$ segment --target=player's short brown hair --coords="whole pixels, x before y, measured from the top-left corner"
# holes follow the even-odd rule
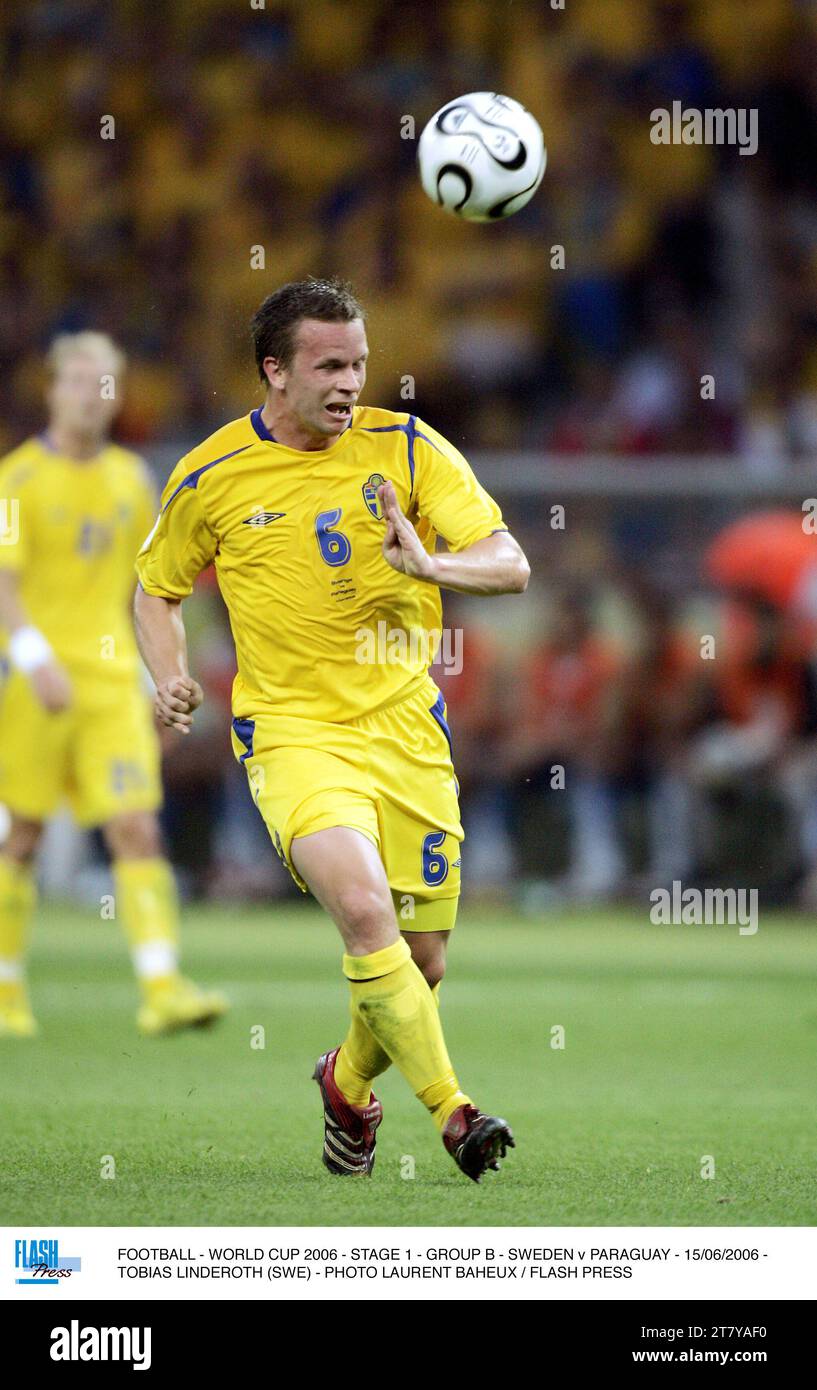
[[[310,277],[305,280],[285,284],[266,298],[253,316],[251,327],[257,367],[262,383],[267,380],[263,365],[266,357],[273,357],[284,369],[291,365],[295,349],[295,334],[298,324],[305,319],[314,319],[325,322],[351,322],[357,319],[365,320],[365,312],[353,293],[351,285],[336,278],[320,279]]]

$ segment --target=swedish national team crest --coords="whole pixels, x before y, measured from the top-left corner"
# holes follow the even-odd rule
[[[382,520],[384,516],[383,508],[376,491],[386,481],[382,474],[373,473],[362,487],[362,492],[367,508],[377,520]]]

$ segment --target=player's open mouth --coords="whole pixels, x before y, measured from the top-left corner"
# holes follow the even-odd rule
[[[352,406],[351,402],[336,402],[328,404],[325,409],[336,418],[347,418],[351,415]]]

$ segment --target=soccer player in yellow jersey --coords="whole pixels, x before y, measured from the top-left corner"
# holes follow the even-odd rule
[[[320,1057],[315,1070],[325,1109],[324,1163],[335,1174],[371,1173],[381,1107],[371,1091],[371,1081],[393,1062],[430,1113],[458,1166],[477,1182],[514,1141],[504,1120],[481,1113],[461,1089],[446,1050],[436,998],[459,896],[461,826],[443,697],[430,677],[427,634],[441,628],[440,586],[483,595],[524,591],[529,575],[527,561],[459,451],[417,417],[356,404],[365,382],[367,346],[363,312],[348,287],[334,281],[309,280],[285,285],[264,301],[253,321],[256,362],[266,393],[264,405],[222,428],[180,461],[165,487],[158,519],[137,560],[136,623],[139,645],[157,686],[156,709],[164,724],[186,734],[203,692],[188,670],[180,606],[200,569],[214,561],[236,644],[238,670],[233,689],[232,745],[278,853],[301,888],[310,890],[335,921],[344,943],[343,969],[351,991],[351,1026],[341,1046]]]
[[[30,1036],[36,1029],[24,980],[24,946],[35,903],[34,857],[44,824],[66,796],[80,825],[101,827],[113,862],[115,914],[124,926],[142,993],[137,1025],[148,1035],[213,1020],[227,1007],[220,995],[202,992],[180,975],[178,967],[178,910],[173,873],[161,850],[157,814],[161,801],[159,743],[134,637],[131,609],[134,557],[155,514],[155,493],[146,467],[138,456],[107,441],[120,396],[124,357],[106,335],[85,332],[57,338],[49,353],[48,428],[42,436],[29,439],[0,463],[0,801],[11,813],[11,832],[0,848],[0,1036]]]

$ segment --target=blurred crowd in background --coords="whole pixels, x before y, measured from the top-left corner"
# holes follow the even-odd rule
[[[508,897],[534,911],[564,902],[636,898],[674,881],[728,883],[760,888],[766,901],[817,903],[817,637],[815,623],[758,594],[718,591],[694,561],[682,584],[640,574],[592,518],[592,507],[570,506],[565,532],[549,532],[546,518],[508,508],[506,519],[525,545],[534,569],[526,600],[445,597],[446,640],[431,671],[447,701],[466,829],[462,876],[465,894]],[[187,887],[193,893],[229,898],[297,892],[269,850],[266,834],[225,736],[234,663],[225,611],[210,570],[185,606],[193,668],[208,694],[190,739],[167,735],[165,831]],[[666,538],[664,549],[685,567],[683,525]],[[693,518],[703,534],[717,535],[716,518],[700,507]]]
[[[233,417],[253,404],[257,390],[247,347],[247,319],[265,292],[288,278],[339,271],[353,279],[372,316],[371,399],[399,407],[402,377],[415,376],[418,406],[445,432],[476,447],[525,447],[569,453],[730,452],[770,471],[817,444],[817,204],[817,7],[808,0],[569,0],[561,10],[542,0],[400,0],[264,0],[179,0],[158,8],[130,0],[32,0],[4,5],[0,28],[3,104],[0,164],[6,195],[0,226],[0,446],[39,422],[40,352],[56,331],[93,325],[123,338],[132,360],[132,389],[121,425],[123,437],[144,445]],[[451,96],[483,88],[503,90],[527,104],[543,125],[550,159],[543,189],[524,212],[500,227],[467,226],[439,214],[418,188],[413,133]],[[650,144],[650,112],[678,101],[686,107],[756,107],[761,137],[758,154],[744,158],[735,147]],[[700,377],[715,375],[716,397],[701,410]],[[565,269],[552,269],[552,246],[565,247]]]
[[[368,309],[371,350],[366,401],[423,415],[472,457],[481,450],[574,458],[577,472],[588,454],[639,457],[645,470],[718,455],[771,484],[814,456],[817,440],[817,8],[810,0],[568,0],[561,10],[542,0],[436,0],[288,0],[177,0],[160,8],[130,0],[34,0],[5,6],[0,21],[3,106],[0,146],[0,451],[42,427],[42,350],[59,330],[105,329],[126,347],[130,365],[118,436],[151,458],[188,445],[260,401],[246,324],[262,297],[285,280],[337,272],[349,278]],[[780,899],[817,899],[817,698],[814,632],[779,606],[715,595],[704,588],[703,547],[729,515],[691,496],[668,509],[641,500],[576,503],[563,533],[549,529],[545,493],[522,506],[498,489],[510,525],[527,549],[535,575],[525,602],[446,600],[446,626],[462,633],[462,671],[432,669],[448,702],[467,831],[463,875],[468,893],[515,894],[522,905],[628,895],[681,877],[746,883]],[[193,670],[208,693],[190,740],[164,736],[167,795],[163,826],[186,891],[225,898],[295,892],[273,854],[226,736],[235,653],[211,571],[185,607]],[[424,197],[415,174],[416,134],[444,100],[478,88],[504,91],[526,104],[543,126],[549,162],[542,190],[518,217],[487,229],[446,217]],[[684,108],[756,108],[760,149],[748,158],[732,146],[652,145],[649,113],[680,101]],[[714,377],[714,399],[701,399],[701,376]],[[68,873],[57,853],[49,861],[55,880]],[[564,247],[565,268],[555,269],[552,247]]]

